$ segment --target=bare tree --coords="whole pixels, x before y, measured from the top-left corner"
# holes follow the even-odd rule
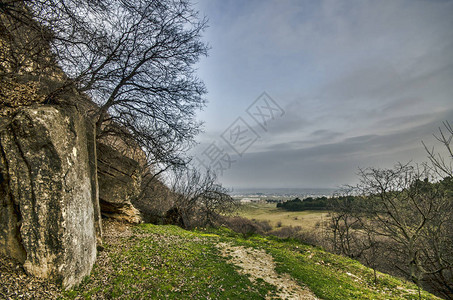
[[[46,93],[50,92],[55,86],[56,79],[62,77],[62,72],[56,65],[55,59],[51,53],[49,43],[52,35],[50,31],[39,25],[39,23],[31,17],[31,13],[24,4],[9,0],[11,1],[0,1],[0,115],[7,115],[13,112],[17,108],[26,105],[44,102],[46,97]]]
[[[167,164],[184,164],[182,157],[199,131],[200,125],[195,119],[195,112],[204,106],[205,101],[202,97],[206,91],[203,83],[196,77],[193,65],[198,61],[199,57],[207,54],[207,46],[201,40],[201,34],[206,26],[206,19],[199,19],[197,13],[187,0],[100,0],[96,1],[84,0],[12,0],[2,2],[0,9],[10,22],[46,33],[45,37],[56,60],[66,75],[60,79],[60,84],[46,94],[47,102],[57,101],[61,95],[75,87],[80,92],[87,93],[97,105],[92,112],[95,117],[98,137],[113,135],[121,137],[127,143],[135,143],[146,152],[150,161]],[[32,19],[26,14],[24,10],[31,14]]]
[[[366,196],[367,205],[363,207],[362,212],[366,220],[360,228],[365,231],[381,238],[385,243],[385,247],[391,250],[387,256],[392,264],[420,287],[424,282],[429,281],[435,283],[437,292],[447,293],[451,286],[442,284],[451,276],[451,258],[445,248],[451,249],[450,231],[453,226],[451,222],[452,209],[452,199],[446,182],[432,182],[432,177],[427,166],[420,168],[409,165],[398,164],[392,169],[381,169],[369,168],[360,171],[361,181],[357,188],[361,195]]]
[[[449,122],[445,121],[443,124],[443,128],[439,126],[439,133],[434,135],[437,141],[443,146],[446,151],[446,156],[438,152],[436,153],[433,146],[430,150],[423,141],[422,143],[428,153],[428,157],[436,173],[442,177],[453,177],[453,147],[452,143],[453,137],[453,128]]]
[[[453,226],[453,182],[450,177],[438,183],[441,194],[433,207],[435,216],[426,225],[421,237],[421,243],[423,246],[420,250],[420,258],[424,273],[426,274],[423,279],[425,284],[439,293],[444,297],[448,299],[453,299],[453,234],[452,230]]]
[[[357,199],[349,195],[344,196],[339,196],[332,199],[329,204],[329,207],[331,211],[329,228],[332,233],[332,243],[333,251],[347,256],[352,258],[356,258],[360,255],[358,247],[356,245],[357,243],[356,232],[355,228],[360,224],[360,212],[357,206]]]
[[[453,137],[453,130],[449,122],[444,122],[443,126],[435,136],[447,152],[435,152],[434,148],[430,149],[424,144],[431,163],[420,166],[398,164],[392,169],[381,169],[373,168],[361,169],[359,173],[360,183],[354,187],[348,187],[348,195],[354,195],[349,199],[341,196],[332,202],[331,231],[334,251],[360,260],[373,268],[399,275],[404,275],[416,283],[447,299],[453,299],[453,189],[452,168],[453,158],[451,144]]]
[[[228,194],[228,190],[217,183],[215,173],[209,170],[203,173],[195,169],[186,169],[177,171],[173,175],[171,187],[174,194],[175,207],[180,214],[183,221],[183,226],[189,228],[196,226],[210,226],[215,225],[215,221],[220,214],[225,214],[232,213],[237,207],[237,202]]]
[[[443,148],[444,152],[436,152],[434,146],[429,149],[425,143],[423,144],[430,160],[431,166],[435,173],[443,179],[441,182],[443,188],[449,195],[450,202],[445,203],[439,209],[450,213],[446,217],[435,219],[428,227],[424,237],[425,243],[431,246],[423,251],[427,272],[429,272],[428,280],[428,284],[441,291],[443,295],[449,299],[453,299],[453,245],[453,231],[450,229],[453,228],[453,150],[452,146],[453,134],[453,128],[449,121],[444,121],[443,127],[439,127],[437,134],[434,134],[435,139],[440,143]]]
[[[383,270],[382,258],[385,256],[382,238],[375,231],[373,227],[375,224],[370,221],[367,212],[368,198],[357,192],[357,187],[349,186],[344,186],[336,197],[332,198],[329,204],[330,216],[328,230],[328,236],[331,243],[327,245],[335,252],[360,261],[373,269],[374,273],[374,282],[377,283],[377,275],[376,273],[378,269]]]
[[[215,173],[208,170],[205,175],[202,183],[203,191],[199,200],[200,207],[199,205],[201,219],[203,226],[212,226],[216,225],[216,219],[217,221],[220,214],[230,214],[234,212],[238,207],[238,202],[233,199],[228,193],[228,189],[224,188],[221,184],[218,183]]]
[[[31,13],[24,3],[10,0],[0,2],[0,80],[12,79],[14,77],[27,76],[29,80],[33,76],[41,79],[45,76],[49,76],[51,72],[51,68],[55,66],[55,61],[52,60],[49,43],[52,35],[51,32],[34,20]]]

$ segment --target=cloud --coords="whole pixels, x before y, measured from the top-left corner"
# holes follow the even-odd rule
[[[377,135],[365,135],[346,138],[334,143],[325,143],[314,146],[304,147],[303,142],[296,145],[291,143],[275,145],[267,151],[246,153],[225,175],[223,179],[227,185],[244,187],[248,186],[257,187],[273,186],[290,187],[335,187],[343,184],[356,182],[356,175],[357,169],[371,166],[376,167],[390,167],[399,162],[405,163],[410,161],[417,162],[427,161],[427,155],[421,143],[423,139],[429,145],[437,145],[432,135],[442,123],[436,120],[421,124],[389,134]],[[453,109],[444,114],[445,119],[453,119]]]
[[[453,1],[397,0],[373,1],[369,0],[343,1],[328,0],[248,1],[231,0],[223,1],[201,0],[199,5],[210,18],[210,27],[205,36],[212,46],[211,56],[200,65],[200,77],[206,81],[210,103],[205,113],[207,134],[202,139],[207,145],[216,138],[239,116],[246,116],[245,108],[265,90],[285,109],[285,115],[273,121],[266,133],[251,120],[246,119],[261,137],[223,179],[231,185],[267,186],[330,186],[353,179],[357,166],[389,166],[400,160],[421,160],[426,157],[420,141],[430,139],[443,120],[453,120]]]

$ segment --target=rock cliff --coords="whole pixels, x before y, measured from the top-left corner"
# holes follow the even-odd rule
[[[96,258],[96,239],[101,239],[99,208],[97,196],[96,167],[96,156],[93,130],[75,107],[56,107],[43,105],[23,108],[11,118],[2,118],[0,127],[0,252],[21,261],[27,273],[40,277],[47,278],[60,282],[66,287],[79,283],[83,277],[89,274]]]

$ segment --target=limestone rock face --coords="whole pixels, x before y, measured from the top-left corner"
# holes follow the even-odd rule
[[[95,161],[94,141],[88,141],[87,136],[93,139],[93,135],[87,134],[87,123],[74,107],[64,107],[40,106],[24,108],[10,120],[1,120],[0,128],[0,252],[13,257],[22,262],[27,273],[43,278],[47,278],[61,282],[64,287],[69,287],[80,282],[84,276],[89,275],[96,258],[96,235],[100,236],[101,232],[96,232],[95,219],[101,220],[98,214],[95,218],[96,183],[93,179],[93,165],[89,164],[90,159]]]
[[[132,201],[139,196],[141,189],[141,169],[139,163],[116,150],[112,147],[103,143],[98,142],[97,147],[99,195],[99,200],[102,214],[107,217],[123,220],[132,223],[142,223],[142,218],[139,211],[133,206]]]
[[[96,137],[96,130],[93,122],[90,121],[90,119],[86,119],[85,123],[87,130],[87,146],[89,158],[88,159],[89,167],[89,171],[91,186],[91,197],[93,205],[94,215],[94,222],[96,233],[96,242],[98,249],[102,249],[103,243],[102,220],[99,199],[99,189],[97,171],[97,160]]]

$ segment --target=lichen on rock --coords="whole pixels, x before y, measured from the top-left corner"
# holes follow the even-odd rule
[[[36,106],[24,108],[8,120],[3,120],[0,126],[0,171],[1,175],[0,192],[2,206],[0,208],[0,251],[22,262],[27,273],[40,277],[52,279],[61,283],[66,287],[79,283],[83,277],[89,274],[96,258],[95,199],[92,192],[96,190],[89,159],[95,159],[95,150],[88,147],[86,121],[75,107]]]

